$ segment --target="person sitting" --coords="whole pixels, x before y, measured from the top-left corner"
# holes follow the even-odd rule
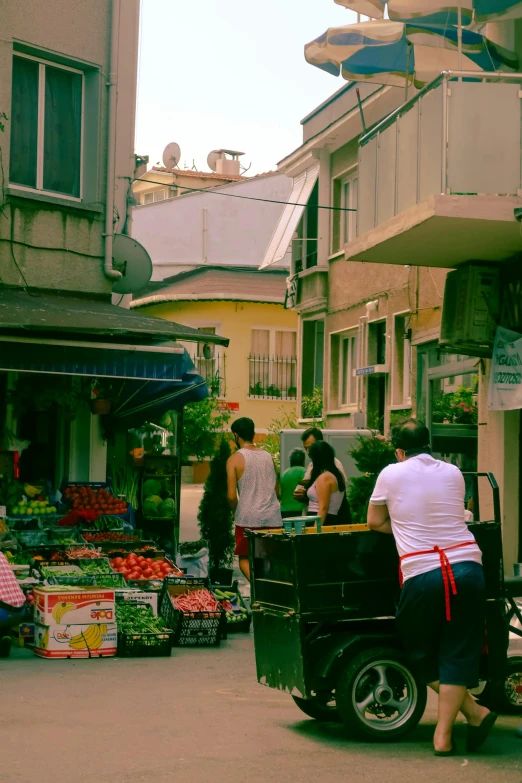
[[[9,631],[11,627],[22,622],[26,619],[26,598],[19,586],[15,576],[4,554],[0,552],[0,658],[5,658],[9,656],[11,645],[11,638]]]
[[[344,514],[340,513],[345,495],[345,480],[335,462],[335,452],[331,445],[324,441],[317,441],[309,447],[309,456],[312,463],[311,484],[307,491],[308,499],[308,516],[319,516],[323,526],[345,524]]]
[[[283,472],[280,479],[281,495],[281,513],[283,518],[293,517],[302,515],[303,507],[301,503],[294,498],[294,493],[296,488],[305,475],[305,463],[306,455],[303,449],[295,448],[290,455],[290,467]]]

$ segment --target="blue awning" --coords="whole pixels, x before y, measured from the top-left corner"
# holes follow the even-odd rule
[[[179,344],[165,343],[146,346],[111,343],[51,340],[28,338],[0,337],[0,370],[39,373],[58,374],[145,380],[157,380],[167,382],[181,382],[183,375],[184,348]]]

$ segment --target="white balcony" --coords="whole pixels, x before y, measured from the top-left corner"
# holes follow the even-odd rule
[[[515,220],[514,210],[522,207],[521,152],[522,148],[521,119],[522,74],[484,74],[481,82],[465,80],[478,74],[446,72],[360,139],[359,151],[358,238],[345,246],[346,259],[368,262],[453,268],[468,261],[501,262],[522,252],[521,225]]]

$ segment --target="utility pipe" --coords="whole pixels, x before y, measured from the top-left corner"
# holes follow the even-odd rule
[[[112,280],[120,279],[123,274],[113,268],[113,240],[114,226],[113,222],[114,206],[115,171],[116,145],[116,118],[118,74],[118,52],[120,9],[120,0],[111,0],[111,23],[110,64],[109,75],[106,85],[108,89],[107,157],[106,178],[106,214],[104,238],[105,242],[104,273],[106,277]]]

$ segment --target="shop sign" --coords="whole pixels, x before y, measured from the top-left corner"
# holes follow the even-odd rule
[[[495,338],[488,395],[488,409],[493,410],[513,410],[522,408],[522,335],[498,326]]]
[[[219,400],[217,404],[218,410],[225,412],[234,413],[239,413],[239,402],[230,402],[222,400]]]

